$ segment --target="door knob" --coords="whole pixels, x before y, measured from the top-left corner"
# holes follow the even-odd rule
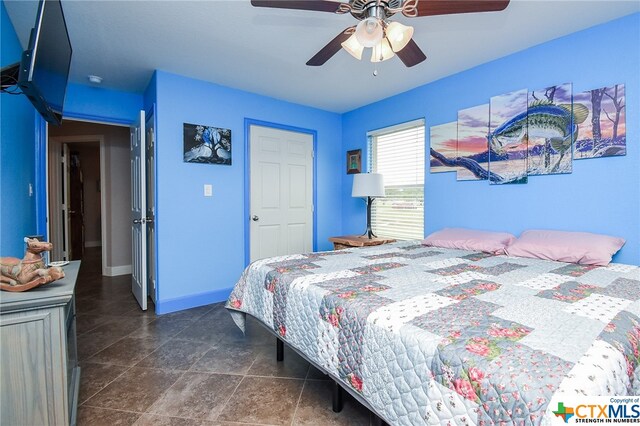
[[[260,218],[256,215],[253,215],[251,219],[254,221],[258,221],[259,219]]]
[[[153,223],[154,221],[153,217],[146,217],[145,219],[146,223]]]
[[[135,219],[131,222],[133,222],[133,224],[142,224],[143,222],[143,220],[141,219]]]

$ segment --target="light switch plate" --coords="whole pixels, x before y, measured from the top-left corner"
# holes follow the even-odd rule
[[[204,184],[204,196],[207,197],[211,197],[212,195],[212,185],[210,184]]]

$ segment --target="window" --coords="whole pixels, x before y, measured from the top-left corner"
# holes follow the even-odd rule
[[[373,231],[377,236],[402,240],[424,238],[424,187],[425,151],[424,120],[421,119],[400,125],[368,133],[369,141],[369,148],[370,171],[383,174],[386,197],[376,199],[372,206],[372,225]]]

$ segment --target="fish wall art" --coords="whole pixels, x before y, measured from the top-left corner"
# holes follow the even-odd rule
[[[456,170],[456,165],[450,162],[457,156],[457,122],[452,122],[444,124],[430,127],[430,134],[431,148],[437,152],[437,156],[432,155],[430,166],[431,173],[436,173],[447,172]]]
[[[431,173],[456,171],[458,181],[488,180],[492,185],[527,183],[529,176],[572,173],[573,160],[626,155],[626,113],[625,84],[620,84],[589,90],[573,95],[571,82],[529,91],[524,89],[490,98],[490,103],[458,111],[458,121],[431,127],[430,139]]]
[[[489,176],[475,173],[473,171],[480,168],[488,170],[489,162],[489,151],[487,137],[489,129],[489,104],[482,105],[458,111],[458,129],[457,156],[460,161],[466,160],[469,164],[467,167],[459,167],[457,171],[457,180],[461,181],[468,180],[486,180]]]
[[[527,90],[524,89],[491,98],[490,104],[489,149],[489,165],[492,175],[489,180],[491,184],[520,184],[527,183],[527,152],[528,148],[527,137]]]
[[[586,106],[588,110],[588,115],[585,121],[579,124],[578,136],[574,146],[574,159],[584,159],[626,155],[626,113],[625,84],[619,84],[612,86],[589,90],[574,95],[574,104],[579,103]]]
[[[585,120],[586,107],[579,105],[572,106],[572,87],[570,83],[552,86],[539,90],[530,91],[528,97],[528,116],[527,120],[528,136],[528,176],[554,174],[566,174],[572,172],[572,145],[578,130],[577,123]],[[579,115],[577,119],[574,118],[574,108]]]

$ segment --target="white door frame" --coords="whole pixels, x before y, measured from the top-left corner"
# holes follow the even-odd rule
[[[51,151],[57,152],[63,144],[74,143],[99,142],[100,169],[101,225],[102,265],[102,274],[106,276],[106,255],[108,248],[107,238],[105,238],[106,232],[106,212],[105,189],[106,172],[105,171],[105,144],[104,135],[98,135],[61,136],[53,137],[49,137],[47,142],[47,171],[46,175],[47,183],[47,234],[50,240],[61,241],[61,230],[58,226],[54,228],[55,232],[52,232],[52,222],[61,220],[57,214],[52,214],[51,206],[55,203],[58,212],[61,205],[59,197],[61,189],[61,183],[58,175],[51,181],[49,165]],[[55,186],[51,192],[50,182]]]
[[[250,178],[251,174],[250,165],[250,130],[251,126],[257,126],[270,128],[279,130],[310,134],[313,140],[313,146],[312,150],[313,154],[313,171],[312,175],[313,181],[312,187],[313,195],[313,212],[312,217],[313,223],[312,230],[312,243],[313,251],[317,251],[317,213],[318,209],[317,198],[317,130],[303,128],[282,124],[253,119],[249,118],[245,118],[244,123],[245,136],[244,181],[244,236],[245,266],[250,263]]]

